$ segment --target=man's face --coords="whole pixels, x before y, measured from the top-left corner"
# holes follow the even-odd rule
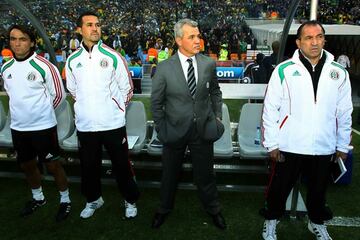
[[[12,29],[10,33],[10,47],[16,58],[21,59],[25,58],[28,55],[35,43],[31,41],[29,36],[18,29]]]
[[[100,25],[99,20],[96,16],[88,15],[90,16],[83,16],[82,19],[82,25],[80,29],[80,34],[82,35],[84,43],[86,45],[90,47],[97,43],[100,40],[101,36],[101,29]]]
[[[179,51],[183,54],[188,57],[191,57],[200,52],[200,33],[198,28],[196,27],[192,27],[189,25],[185,24],[182,28],[183,32],[183,37],[181,38],[176,38],[176,41],[179,48]]]
[[[310,61],[314,64],[316,64],[320,58],[322,49],[323,49],[325,42],[325,36],[323,32],[321,27],[318,25],[305,25],[302,30],[302,32],[300,37],[301,38],[296,40],[297,47],[299,48],[306,57],[310,59]]]

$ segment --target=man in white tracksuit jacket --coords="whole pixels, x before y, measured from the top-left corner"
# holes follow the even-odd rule
[[[340,157],[345,160],[347,155],[351,132],[351,118],[352,108],[350,79],[348,72],[339,64],[334,61],[334,56],[322,48],[325,43],[325,30],[318,21],[308,21],[299,27],[296,41],[298,48],[292,58],[279,64],[275,69],[270,79],[264,101],[263,117],[262,115],[264,136],[263,144],[268,150],[273,164],[266,196],[265,220],[263,234],[263,239],[276,240],[276,226],[285,209],[286,199],[295,183],[301,173],[307,176],[308,188],[306,203],[309,217],[308,229],[319,239],[331,239],[324,224],[324,220],[331,218],[325,206],[325,196],[330,174],[330,164],[332,159]]]
[[[79,143],[79,149],[81,165],[81,181],[82,193],[86,196],[87,203],[80,215],[81,218],[90,218],[96,210],[103,205],[101,186],[101,165],[103,146],[107,151],[112,164],[112,169],[120,191],[125,199],[125,218],[131,218],[137,216],[137,209],[135,203],[139,197],[139,191],[134,178],[134,173],[128,158],[128,145],[125,125],[126,121],[125,116],[126,107],[133,94],[133,87],[131,77],[125,60],[114,50],[103,44],[101,40],[101,29],[98,17],[94,12],[84,12],[78,19],[78,28],[83,40],[78,50],[69,56],[66,63],[66,70],[67,88],[75,100],[74,106],[75,114],[75,121]]]
[[[4,86],[9,98],[10,124],[13,146],[16,152],[16,158],[21,168],[24,172],[32,193],[32,200],[28,201],[20,214],[23,218],[30,215],[39,208],[46,204],[46,199],[43,191],[41,182],[42,178],[38,165],[40,163],[45,165],[49,173],[53,174],[55,182],[60,194],[60,206],[56,216],[56,221],[62,221],[66,219],[70,213],[71,207],[67,178],[60,161],[60,152],[57,131],[57,121],[55,111],[60,112],[62,111],[65,98],[65,92],[58,69],[54,65],[44,58],[36,54],[34,51],[36,47],[36,36],[35,32],[31,27],[22,25],[12,25],[8,31],[8,35],[10,47],[15,57],[5,63],[1,69],[1,74],[4,81]]]

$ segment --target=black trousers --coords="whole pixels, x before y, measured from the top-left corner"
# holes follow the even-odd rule
[[[332,155],[327,155],[315,156],[295,154],[286,152],[281,152],[285,157],[285,162],[276,162],[272,169],[269,184],[266,195],[266,200],[265,219],[278,219],[284,214],[285,210],[287,197],[301,174],[306,177],[307,188],[306,205],[308,212],[309,219],[316,224],[323,224],[324,220],[329,220],[329,211],[325,208],[326,200],[326,191],[328,186],[330,174],[330,167]]]
[[[173,209],[179,174],[181,170],[185,152],[187,147],[189,148],[192,161],[194,182],[197,187],[199,198],[205,209],[210,214],[217,214],[220,210],[220,205],[218,199],[218,191],[217,191],[215,174],[213,168],[214,163],[213,158],[213,143],[204,141],[200,138],[194,124],[188,132],[186,143],[177,145],[164,145],[162,157],[162,177],[160,193],[161,203],[158,211],[161,213],[168,213]]]
[[[101,166],[103,146],[104,146],[109,156],[112,163],[112,170],[116,180],[119,190],[127,201],[130,203],[135,203],[138,199],[140,194],[138,189],[133,170],[128,158],[128,147],[126,129],[127,128],[123,127],[115,130],[92,132],[82,132],[78,131],[79,148],[81,167],[81,187],[83,195],[86,197],[88,203],[97,200],[102,195],[101,184]]]

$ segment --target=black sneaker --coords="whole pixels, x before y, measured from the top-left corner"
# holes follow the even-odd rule
[[[20,214],[21,217],[24,217],[30,215],[38,208],[46,204],[46,200],[38,200],[32,199],[32,200],[27,202],[25,206],[22,210]]]
[[[71,207],[71,203],[63,202],[65,203],[60,203],[60,206],[56,216],[56,222],[60,222],[66,219],[67,217],[70,213]]]

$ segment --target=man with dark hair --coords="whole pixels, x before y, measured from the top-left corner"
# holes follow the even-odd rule
[[[1,69],[1,74],[5,82],[4,86],[9,98],[9,107],[11,115],[11,122],[10,126],[14,148],[17,153],[17,159],[26,176],[26,178],[31,188],[33,199],[27,203],[25,207],[21,212],[21,216],[27,216],[31,214],[38,208],[46,203],[41,184],[41,176],[37,164],[40,162],[45,164],[49,172],[53,174],[57,186],[60,192],[60,207],[56,217],[57,221],[64,220],[70,212],[71,205],[69,197],[68,184],[64,170],[59,161],[59,148],[58,143],[55,112],[65,99],[65,94],[64,89],[58,69],[46,59],[34,53],[35,47],[35,36],[34,31],[29,28],[24,26],[14,25],[9,30],[9,41],[14,57],[3,65]]]
[[[125,114],[126,108],[133,94],[133,84],[125,59],[114,50],[104,44],[101,40],[101,28],[98,16],[92,12],[87,12],[80,15],[78,21],[78,29],[83,39],[79,48],[68,57],[66,64],[66,80],[67,88],[74,99],[75,121],[79,142],[79,148],[81,167],[81,187],[87,201],[85,208],[80,214],[80,218],[90,218],[96,210],[103,205],[101,186],[101,164],[103,147],[106,149],[112,163],[112,168],[119,189],[125,199],[125,218],[134,218],[137,214],[136,202],[140,196],[131,164],[128,159],[128,146],[125,122]]]
[[[221,122],[222,112],[222,95],[216,74],[216,64],[212,59],[200,54],[200,34],[197,22],[187,19],[182,19],[176,23],[174,29],[175,39],[179,49],[176,54],[159,64],[154,77],[151,98],[152,112],[156,130],[158,134],[158,138],[164,145],[162,157],[163,169],[161,188],[161,203],[153,219],[152,228],[159,228],[173,208],[178,177],[186,149],[190,150],[194,173],[194,178],[198,191],[200,199],[207,213],[211,216],[215,226],[221,229],[226,229],[226,224],[221,212],[213,165],[213,143],[222,135],[224,128]]]
[[[273,71],[276,66],[277,62],[278,54],[280,47],[280,42],[278,41],[274,41],[272,44],[272,49],[273,53],[269,56],[265,57],[263,61],[264,71],[265,71],[266,79],[265,83],[268,83],[270,79],[271,75]]]
[[[306,205],[309,217],[308,228],[314,234],[318,240],[331,240],[323,221],[331,219],[328,209],[325,207],[326,199],[326,191],[329,180],[331,161],[346,161],[351,131],[351,114],[353,109],[351,95],[351,88],[348,72],[339,64],[334,61],[334,55],[323,49],[325,42],[325,30],[318,21],[309,21],[304,23],[299,27],[296,42],[298,48],[292,58],[279,64],[275,69],[270,79],[264,101],[263,119],[264,137],[263,145],[267,148],[272,162],[272,168],[270,181],[266,194],[266,208],[264,213],[265,219],[262,237],[268,240],[277,240],[276,227],[278,219],[284,214],[286,199],[301,173],[307,176],[307,192]]]

